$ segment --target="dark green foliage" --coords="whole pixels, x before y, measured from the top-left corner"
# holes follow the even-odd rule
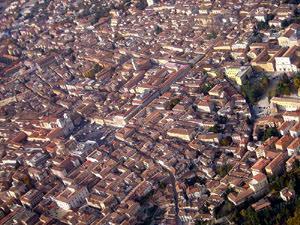
[[[235,209],[234,205],[227,200],[225,200],[225,201],[221,206],[217,208],[215,213],[216,217],[216,218],[220,218],[225,216],[233,212]]]
[[[281,136],[279,132],[276,127],[266,127],[266,129],[264,130],[259,130],[257,136],[259,141],[264,141],[273,136],[278,137],[280,137]]]
[[[211,132],[216,133],[220,133],[221,131],[220,127],[218,125],[214,125],[214,126],[209,128],[208,131]]]
[[[300,4],[300,0],[284,0],[283,3],[286,4]]]
[[[155,31],[156,36],[157,35],[163,31],[163,30],[160,26],[156,25],[155,28],[154,33]]]
[[[166,101],[165,108],[167,110],[172,110],[180,101],[180,99],[179,98],[175,98],[171,100],[167,102]]]
[[[165,182],[163,182],[159,181],[158,183],[158,187],[161,189],[165,189],[167,185]]]
[[[271,137],[276,136],[274,137],[279,137],[281,136],[279,132],[276,127],[269,127],[264,131],[263,140],[266,140]]]
[[[267,14],[266,20],[269,21],[274,19],[275,15],[273,14]]]
[[[300,194],[300,170],[299,166],[295,166],[297,167],[290,172],[284,174],[280,176],[272,177],[269,179],[270,185],[270,189],[274,191],[279,191],[283,189],[284,187],[288,187],[293,188],[296,192],[296,194]]]
[[[232,138],[229,136],[226,137],[222,139],[221,138],[220,145],[223,146],[230,146],[232,142]]]
[[[281,23],[281,27],[284,28],[288,27],[291,23],[291,21],[287,19],[284,19]]]
[[[225,165],[216,167],[216,171],[215,172],[222,177],[225,177],[232,168],[232,165],[227,164]]]
[[[286,19],[281,22],[281,27],[284,28],[288,27],[290,24],[295,23],[300,24],[300,19],[299,15],[296,15],[290,19]]]
[[[287,221],[287,225],[300,225],[300,207],[298,206],[295,211],[293,217],[290,217]]]
[[[260,224],[259,218],[256,212],[250,207],[249,206],[246,210],[242,210],[240,213],[242,216],[244,223],[242,224],[249,225],[256,225]]]
[[[237,224],[254,225],[272,225],[276,224],[285,225],[299,225],[300,219],[300,170],[299,165],[297,165],[291,172],[287,172],[280,176],[273,177],[269,178],[270,188],[271,192],[274,193],[269,199],[273,207],[256,212],[249,206],[243,209],[238,212],[233,212],[228,217]],[[279,192],[285,187],[289,187],[294,189],[296,193],[296,198],[294,201],[286,202],[282,201],[279,196]]]
[[[269,28],[268,22],[265,22],[261,21],[257,23],[257,29],[260,30],[264,30]]]
[[[95,79],[95,75],[99,72],[100,72],[102,68],[99,64],[95,64],[92,69],[91,69],[84,73],[84,76],[91,79]]]
[[[226,124],[228,120],[229,119],[225,116],[218,116],[217,121],[218,123],[222,124]]]
[[[292,90],[292,83],[288,78],[287,76],[284,76],[278,84],[277,87],[276,91],[278,95],[290,95]]]
[[[214,39],[217,37],[217,33],[214,31],[213,31],[207,35],[207,37],[209,40]]]
[[[213,84],[209,83],[204,83],[206,84],[203,84],[200,86],[198,91],[203,94],[206,95],[207,95],[209,91],[213,88]]]
[[[296,88],[298,88],[296,89],[300,88],[300,76],[298,75],[293,78],[293,83],[295,87]]]
[[[253,125],[253,120],[252,122],[251,118],[247,117],[246,121],[247,125],[250,125],[248,126]]]
[[[206,180],[207,179],[197,176],[194,177],[185,179],[185,184],[188,186],[192,186],[196,183],[203,184],[205,184]]]
[[[140,10],[144,10],[147,6],[147,1],[145,0],[141,0],[137,3],[136,3],[135,7]]]
[[[242,84],[241,89],[242,93],[247,100],[251,103],[253,104],[257,102],[263,95],[269,84],[269,80],[268,77],[264,76],[260,77],[262,78],[252,81],[253,82],[247,81],[243,86]]]
[[[300,85],[299,81],[300,81],[297,76],[293,79],[293,83],[291,80],[288,76],[284,74],[280,80],[275,88],[269,92],[269,98],[273,97],[274,96],[290,95],[291,94],[294,92],[298,85]]]

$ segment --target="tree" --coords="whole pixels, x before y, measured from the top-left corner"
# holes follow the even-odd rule
[[[147,6],[147,2],[144,0],[140,0],[135,6],[136,8],[140,10],[144,10]]]
[[[244,208],[241,212],[241,214],[243,218],[244,222],[243,224],[248,225],[257,225],[261,224],[258,216],[256,212],[250,207],[248,207],[245,211]]]
[[[167,102],[166,101],[165,109],[168,110],[172,110],[180,101],[180,99],[179,98],[175,98],[171,100]]]
[[[214,85],[210,83],[207,83],[203,84],[200,86],[198,91],[203,94],[206,95],[207,95],[210,90],[211,90],[213,86]]]
[[[287,19],[283,20],[281,23],[281,27],[284,28],[288,27],[291,23],[291,21]]]
[[[274,19],[275,15],[273,14],[267,14],[266,20],[269,21]]]
[[[226,124],[228,120],[229,119],[225,116],[218,116],[217,120],[218,122],[218,123],[222,124]]]
[[[160,26],[156,25],[154,31],[156,35],[157,35],[163,31],[163,30]]]
[[[210,41],[210,39],[215,39],[217,37],[217,33],[214,31],[213,31],[207,35],[207,37]]]
[[[214,126],[209,128],[208,130],[209,132],[218,133],[220,132],[220,128],[217,124],[215,125]]]
[[[300,0],[286,0],[282,3],[289,4],[300,4]]]
[[[257,23],[257,29],[260,30],[264,30],[269,28],[269,26],[267,22],[261,21]]]
[[[221,138],[220,145],[223,146],[227,146],[231,145],[232,141],[232,138],[229,136],[226,137],[222,139]]]
[[[276,136],[274,137],[279,137],[281,136],[279,132],[276,127],[268,127],[264,130],[259,129],[261,130],[259,130],[257,136],[259,141],[260,140],[264,141],[271,137]]]
[[[278,84],[276,90],[276,94],[279,95],[290,95],[292,91],[292,84],[287,76],[285,74],[285,77],[284,75]]]
[[[300,208],[297,208],[294,213],[293,217],[290,217],[287,221],[287,225],[300,225]]]
[[[253,104],[257,102],[264,93],[267,88],[269,84],[269,80],[267,76],[263,75],[262,77],[256,80],[249,82],[251,81],[246,81],[244,85],[241,86],[241,89],[242,93],[247,100],[251,103]]]
[[[226,164],[222,166],[218,166],[216,169],[216,173],[222,177],[225,177],[232,168],[232,166],[228,164]]]
[[[297,77],[294,77],[293,81],[294,85],[297,89],[300,88],[300,77],[299,76],[295,76]]]

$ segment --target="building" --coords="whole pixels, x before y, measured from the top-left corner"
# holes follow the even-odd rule
[[[285,47],[299,46],[300,44],[300,25],[294,23],[290,25],[290,26],[286,28],[282,36],[278,38],[278,42],[280,46]]]
[[[239,85],[243,85],[247,79],[251,76],[252,72],[252,67],[250,66],[241,66],[239,67],[226,67],[225,71],[225,75],[229,78],[233,80]]]
[[[282,136],[275,144],[275,146],[277,150],[286,151],[289,144],[294,140],[292,136],[291,138],[291,136],[287,134],[287,135]]]
[[[43,193],[41,191],[33,189],[31,189],[31,190],[24,194],[20,199],[22,205],[26,206],[30,208],[32,208],[38,204],[42,199],[43,197]]]
[[[294,126],[290,128],[290,135],[295,138],[298,137],[299,137],[300,133],[300,122],[297,122]]]
[[[288,111],[283,113],[283,117],[284,121],[295,121],[300,122],[300,111]]]
[[[195,132],[193,130],[181,128],[170,128],[172,129],[168,130],[167,135],[169,135],[171,137],[179,138],[186,141],[191,141],[195,134]]]
[[[280,196],[283,200],[287,202],[293,199],[294,199],[295,195],[295,190],[291,189],[290,189],[287,187],[286,187],[280,191]]]
[[[298,155],[300,150],[300,139],[299,137],[295,139],[294,139],[291,144],[287,147],[288,155],[289,156],[291,156],[295,154],[296,155]]]
[[[200,111],[204,112],[211,113],[214,107],[212,102],[208,100],[200,100],[197,102],[197,106]]]
[[[251,167],[251,171],[253,175],[254,176],[261,173],[265,171],[265,167],[269,164],[270,160],[262,158],[261,158]]]
[[[271,103],[278,106],[279,107],[285,110],[290,111],[294,111],[300,109],[300,98],[290,97],[274,97],[271,99]]]
[[[252,179],[249,184],[250,188],[255,192],[253,193],[259,193],[263,191],[268,187],[268,183],[267,176],[265,174],[261,173],[257,174],[252,178]]]
[[[276,71],[279,72],[285,73],[286,72],[295,73],[299,71],[300,59],[299,60],[300,47],[298,46],[293,46],[291,47],[285,51],[281,52],[280,54],[275,57],[275,63]]]
[[[272,176],[280,174],[284,169],[285,162],[287,158],[287,153],[285,152],[281,152],[267,165],[265,169],[267,174]]]
[[[80,206],[85,202],[85,198],[89,195],[89,193],[86,187],[82,186],[82,187],[73,186],[69,186],[61,193],[55,198],[55,201],[59,207],[65,210],[68,210],[76,208]]]

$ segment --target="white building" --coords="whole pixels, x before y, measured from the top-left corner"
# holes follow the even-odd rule
[[[86,187],[69,186],[61,193],[55,198],[55,201],[59,207],[65,210],[68,210],[79,207],[85,202],[85,198],[89,195],[89,193]]]
[[[298,46],[294,46],[287,49],[283,54],[283,52],[276,57],[275,58],[275,63],[276,71],[281,72],[294,72],[294,73],[299,71],[298,66],[299,68],[299,48]]]

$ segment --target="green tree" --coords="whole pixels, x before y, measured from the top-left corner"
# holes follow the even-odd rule
[[[214,125],[214,126],[209,128],[208,130],[209,132],[218,133],[220,132],[220,127],[218,125]]]
[[[217,37],[217,33],[214,31],[213,31],[207,35],[207,37],[210,41],[210,39],[215,39]]]
[[[232,142],[232,138],[229,136],[226,137],[222,139],[221,138],[220,145],[223,146],[230,146]]]
[[[232,168],[232,165],[226,164],[225,165],[216,167],[216,172],[219,176],[224,177],[225,177]]]
[[[300,88],[300,77],[299,76],[295,76],[297,77],[294,77],[293,81],[294,85],[297,89]]]
[[[269,127],[264,131],[263,140],[266,140],[271,137],[276,136],[274,137],[279,137],[281,136],[279,132],[276,127]]]
[[[203,93],[201,94],[207,95],[210,90],[212,89],[213,85],[214,84],[209,83],[206,83],[202,84],[199,88],[198,92]]]
[[[241,214],[243,218],[244,222],[243,224],[248,225],[257,225],[261,224],[258,216],[256,212],[250,207],[248,207],[245,211],[244,208],[241,212]]]
[[[284,28],[288,27],[291,23],[291,21],[287,19],[283,20],[281,23],[281,27]]]
[[[175,98],[171,100],[167,102],[166,101],[165,109],[168,110],[172,110],[180,101],[180,99],[179,98]]]
[[[295,211],[294,215],[287,220],[287,225],[300,225],[300,208],[297,208]]]

